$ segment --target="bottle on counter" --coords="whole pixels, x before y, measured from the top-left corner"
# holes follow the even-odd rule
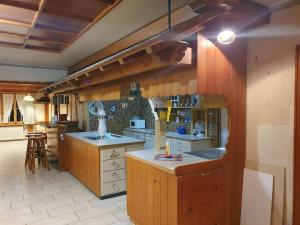
[[[171,157],[171,151],[170,140],[166,140],[165,155],[167,157]]]

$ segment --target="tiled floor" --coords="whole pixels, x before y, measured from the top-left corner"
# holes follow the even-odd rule
[[[35,176],[24,167],[24,161],[26,145],[25,141],[17,142],[0,142],[0,224],[3,225],[49,225],[60,225],[64,224],[81,225],[125,225],[132,224],[129,220],[126,211],[126,196],[119,197],[106,200],[100,200],[67,172],[59,172],[53,169],[49,172],[43,169],[37,169]]]

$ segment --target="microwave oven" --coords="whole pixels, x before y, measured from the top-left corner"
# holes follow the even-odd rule
[[[145,120],[141,120],[137,119],[139,120],[130,120],[130,128],[142,129],[145,128]]]

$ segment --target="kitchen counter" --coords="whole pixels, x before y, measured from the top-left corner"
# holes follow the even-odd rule
[[[166,172],[171,174],[175,174],[175,169],[180,166],[182,166],[204,162],[210,161],[210,160],[191,155],[184,153],[183,152],[183,157],[182,161],[162,161],[154,160],[155,155],[158,154],[162,154],[165,152],[163,151],[159,151],[154,149],[150,149],[148,150],[144,150],[131,152],[127,152],[126,155],[128,157],[144,163],[151,166],[162,170]],[[173,155],[177,152],[172,152]]]
[[[191,141],[208,140],[212,138],[200,137],[188,134],[179,134],[175,132],[167,132],[166,135],[167,138],[173,138],[187,141]],[[137,132],[143,133],[150,134],[154,135],[155,133],[153,129],[142,129],[128,128],[123,129],[125,130]]]
[[[66,133],[66,135],[80,140],[84,142],[95,146],[102,147],[107,147],[116,145],[133,144],[144,143],[144,141],[137,139],[129,137],[107,133],[107,137],[103,138],[105,139],[93,140],[86,138],[89,137],[94,138],[98,137],[98,132],[78,132],[74,133]]]

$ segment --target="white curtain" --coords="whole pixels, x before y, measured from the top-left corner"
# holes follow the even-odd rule
[[[20,112],[22,116],[22,119],[24,119],[25,107],[25,103],[24,99],[25,95],[16,95],[16,99],[18,106]]]
[[[23,120],[24,124],[35,124],[36,120],[36,115],[34,106],[33,102],[27,101],[25,101],[25,105],[24,116]]]
[[[1,122],[6,123],[10,122],[10,115],[12,110],[14,98],[14,95],[12,94],[3,94],[3,121]]]

